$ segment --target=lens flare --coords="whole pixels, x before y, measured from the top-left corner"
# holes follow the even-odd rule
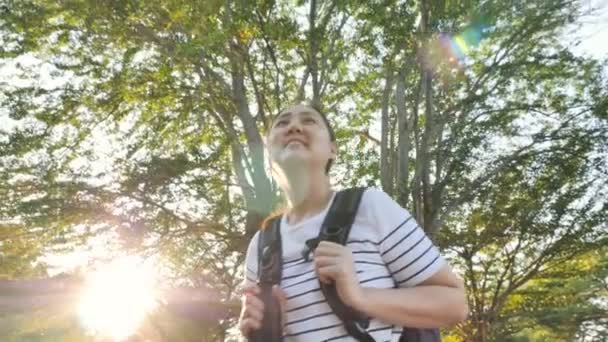
[[[87,277],[86,287],[82,294],[78,309],[80,320],[85,329],[90,333],[97,335],[106,336],[118,341],[133,335],[148,313],[155,308],[154,274],[152,269],[133,257],[119,259],[101,268],[96,272]]]
[[[446,83],[461,74],[466,65],[467,59],[479,45],[487,32],[488,25],[484,20],[479,20],[467,26],[467,27],[457,34],[440,34],[430,41],[427,50],[423,52],[422,59],[425,68],[431,71]]]

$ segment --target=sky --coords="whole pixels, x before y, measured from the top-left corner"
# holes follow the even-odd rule
[[[600,60],[608,58],[608,0],[586,0],[588,9],[597,8],[596,16],[589,18],[583,18],[580,23],[582,26],[578,30],[574,24],[571,28],[574,32],[565,31],[565,37],[581,36],[581,43],[573,49],[575,52],[588,55]]]

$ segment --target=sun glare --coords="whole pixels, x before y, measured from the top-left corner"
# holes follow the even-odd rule
[[[154,273],[151,267],[147,266],[135,257],[128,257],[116,260],[106,265],[87,277],[86,286],[82,294],[78,310],[81,321],[86,330],[95,335],[107,336],[119,341],[134,334],[146,315],[156,306],[154,286]]]

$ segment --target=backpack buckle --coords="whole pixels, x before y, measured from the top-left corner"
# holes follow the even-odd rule
[[[310,261],[310,253],[314,251],[318,245],[321,240],[318,236],[317,238],[313,238],[308,240],[305,242],[305,246],[302,251],[302,255],[306,262]]]
[[[261,261],[262,275],[267,275],[267,277],[262,277],[259,282],[264,282],[271,283],[275,280],[271,278],[274,273],[273,270],[280,266],[278,258],[279,258],[278,253],[275,253],[271,247],[272,246],[265,246],[262,251]]]
[[[323,226],[321,230],[320,239],[338,243],[340,241],[339,237],[342,235],[345,229],[343,226]]]
[[[340,237],[344,230],[344,227],[340,226],[335,226],[331,227],[327,226],[323,226],[320,233],[318,237],[310,239],[305,242],[305,246],[302,251],[302,255],[306,262],[310,261],[310,253],[313,252],[321,241],[325,241],[338,242]]]

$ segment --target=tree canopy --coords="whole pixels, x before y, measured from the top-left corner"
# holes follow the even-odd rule
[[[263,140],[271,117],[287,106],[308,99],[322,104],[336,130],[340,155],[331,174],[337,188],[359,185],[380,187],[410,211],[448,257],[467,284],[471,318],[444,335],[451,341],[541,341],[602,340],[606,336],[608,197],[608,61],[573,53],[579,24],[596,13],[587,1],[370,1],[177,1],[5,0],[0,7],[0,251],[0,278],[12,280],[50,277],[55,267],[48,257],[79,252],[86,259],[79,270],[60,270],[69,274],[79,274],[98,261],[132,253],[156,261],[165,288],[199,289],[205,298],[193,294],[160,306],[141,327],[141,334],[156,340],[228,340],[236,318],[244,252],[262,219],[282,203],[281,194],[269,175]],[[42,309],[0,311],[0,333],[14,339],[81,340],[85,333],[67,309],[58,304],[55,321],[32,320]],[[11,293],[0,291],[0,299]]]

